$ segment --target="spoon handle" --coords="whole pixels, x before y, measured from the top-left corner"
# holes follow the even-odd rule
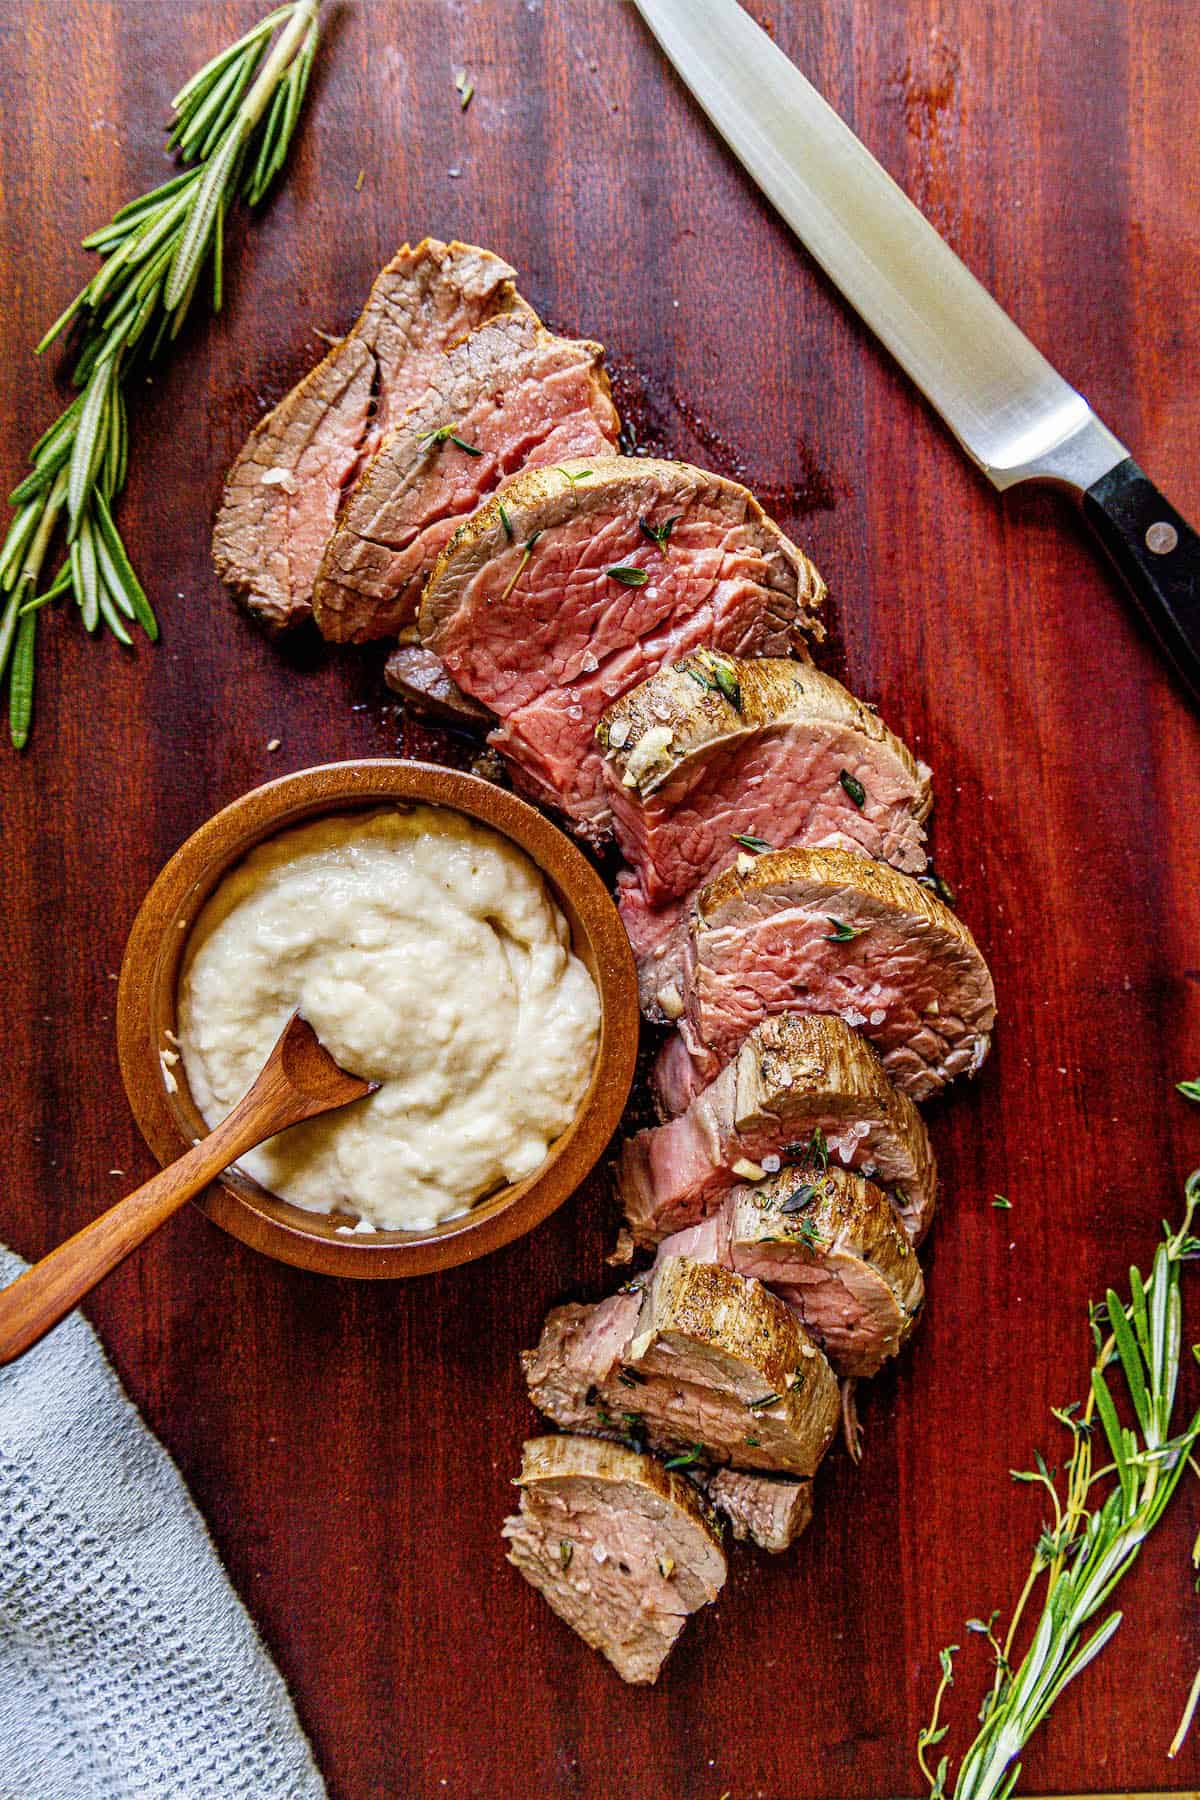
[[[270,1115],[278,1113],[277,1095],[262,1092],[262,1076],[234,1110],[208,1137],[43,1257],[0,1294],[0,1366],[18,1358],[75,1307],[96,1284],[186,1202],[212,1181],[223,1169],[278,1128]]]

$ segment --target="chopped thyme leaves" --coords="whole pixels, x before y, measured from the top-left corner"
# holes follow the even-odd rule
[[[431,448],[450,442],[472,457],[480,457],[484,454],[481,449],[466,442],[457,433],[454,426],[444,426],[417,434],[416,442],[420,444],[429,444]]]
[[[1178,1091],[1189,1100],[1200,1103],[1200,1079],[1180,1081],[1176,1085]]]
[[[642,587],[648,582],[649,578],[647,571],[633,565],[616,565],[607,569],[606,574],[624,586],[632,588]]]
[[[751,1436],[746,1436],[743,1441],[746,1446],[755,1448],[760,1447],[760,1441],[757,1437]]]
[[[782,1397],[777,1393],[772,1392],[746,1403],[749,1411],[757,1411],[778,1403]]]
[[[687,1468],[694,1466],[704,1457],[704,1446],[696,1442],[688,1452],[678,1455],[667,1460],[663,1466],[667,1469]]]
[[[507,539],[511,544],[514,534],[510,519],[506,509],[502,502],[498,502],[498,509],[500,520]]]
[[[660,548],[665,548],[670,537],[671,531],[681,515],[675,515],[660,526],[653,525],[646,518],[639,518],[639,527],[647,539],[655,543]]]
[[[574,490],[575,484],[592,475],[593,471],[589,469],[584,469],[573,473],[562,466],[556,466],[556,472],[562,474]]]
[[[524,544],[521,559],[514,573],[500,598],[502,602],[508,598],[528,563],[532,554],[533,549],[542,534],[540,529],[531,534]]]
[[[870,927],[855,927],[829,915],[828,922],[835,928],[831,934],[827,934],[824,941],[838,943],[851,941],[864,934],[868,931]]]
[[[842,769],[839,775],[840,784],[848,796],[857,808],[861,809],[865,806],[866,793],[862,784],[846,770]]]
[[[807,1209],[816,1197],[816,1187],[810,1183],[804,1183],[793,1192],[779,1207],[779,1211],[786,1216],[793,1216]]]
[[[731,834],[732,841],[742,846],[748,851],[757,855],[772,851],[774,847],[766,840],[753,834],[747,833],[743,834]]]
[[[560,1566],[564,1572],[569,1568],[574,1552],[574,1543],[569,1540],[560,1540],[559,1553]]]

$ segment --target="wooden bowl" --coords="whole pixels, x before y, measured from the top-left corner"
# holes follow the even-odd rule
[[[531,1175],[482,1199],[470,1212],[432,1229],[346,1236],[337,1232],[338,1217],[305,1212],[275,1196],[240,1170],[229,1170],[196,1202],[210,1219],[251,1247],[293,1265],[321,1273],[364,1278],[416,1275],[470,1261],[524,1234],[563,1203],[595,1165],[618,1123],[631,1085],[638,1042],[639,1014],[635,969],[624,927],[600,878],[576,847],[532,806],[481,779],[437,766],[394,760],[368,760],[326,765],[295,773],[255,789],[223,809],[186,840],[157,878],[137,914],[125,951],[118,994],[118,1045],[123,1079],[134,1115],[151,1150],[165,1165],[208,1131],[190,1094],[182,1061],[173,1067],[178,1092],[168,1092],[160,1056],[166,1033],[176,1029],[176,987],[189,934],[210,892],[260,842],[315,816],[417,801],[456,810],[504,834],[537,864],[570,925],[574,945],[597,985],[601,1003],[600,1042],[590,1082],[573,1121]]]

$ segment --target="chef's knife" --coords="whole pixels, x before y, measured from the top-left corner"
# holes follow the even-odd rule
[[[809,82],[735,0],[635,0],[670,61],[735,154],[825,271],[934,406],[961,444],[999,490],[1032,480],[1065,486],[1081,500],[1085,518],[1124,579],[1154,633],[1194,695],[1200,699],[1200,538],[1151,483],[1118,439],[1027,339]]]

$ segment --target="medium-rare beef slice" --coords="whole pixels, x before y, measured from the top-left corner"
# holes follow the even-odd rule
[[[685,464],[613,456],[529,471],[512,478],[458,530],[432,571],[419,612],[423,642],[443,657],[459,686],[498,713],[503,723],[494,740],[532,791],[550,797],[593,838],[604,834],[611,818],[594,728],[605,708],[665,664],[706,646],[735,655],[802,653],[802,632],[818,633],[824,586],[814,567],[738,484]]]
[[[595,732],[602,749],[618,845],[635,874],[647,904],[656,908],[690,893],[704,880],[748,851],[744,837],[775,848],[796,844],[847,848],[914,874],[926,868],[923,823],[931,809],[930,773],[871,710],[830,677],[793,659],[738,659],[701,652],[662,669],[607,710]]]
[[[527,309],[513,287],[514,269],[492,253],[469,245],[426,239],[414,247],[405,244],[376,278],[361,316],[324,359],[255,427],[229,473],[214,530],[213,553],[218,575],[238,590],[248,607],[274,627],[289,626],[309,615],[314,581],[346,485],[387,428],[426,390],[432,370],[447,348],[496,312]]]
[[[492,318],[452,348],[435,365],[428,390],[390,430],[347,493],[316,578],[312,607],[318,628],[330,640],[356,642],[394,635],[414,620],[424,580],[456,528],[503,479],[523,467],[613,454],[619,426],[598,344],[561,338],[544,329],[530,312],[519,311]]]
[[[659,1250],[659,1260],[675,1255],[716,1263],[762,1282],[794,1309],[839,1376],[865,1377],[875,1374],[885,1360],[897,1354],[915,1327],[924,1292],[918,1260],[885,1193],[874,1184],[817,1156],[811,1146],[795,1165],[733,1189],[709,1217],[665,1240]]]
[[[646,1455],[594,1438],[562,1434],[529,1440],[523,1447],[520,1510],[503,1524],[509,1560],[557,1613],[589,1646],[605,1655],[626,1683],[653,1684],[690,1615],[716,1599],[726,1578],[727,1564],[710,1511],[690,1482]]]
[[[787,1550],[809,1525],[813,1513],[812,1481],[746,1473],[726,1467],[714,1470],[703,1483],[705,1493],[715,1508],[728,1521],[734,1538],[739,1541],[750,1541],[771,1552],[778,1553]]]
[[[462,692],[437,656],[419,645],[401,643],[390,655],[385,665],[384,676],[387,686],[404,700],[412,711],[472,730],[485,729],[494,723],[494,714]]]
[[[839,1410],[837,1383],[823,1354],[786,1305],[759,1284],[720,1267],[677,1257],[658,1263],[639,1292],[622,1293],[592,1307],[564,1307],[550,1313],[538,1347],[522,1357],[533,1404],[564,1429],[635,1436],[653,1448],[705,1461],[812,1476],[833,1435]]]
[[[732,1056],[749,1031],[772,1014],[798,1011],[837,1014],[873,1042],[893,1083],[916,1100],[929,1099],[957,1075],[976,1073],[986,1056],[996,1013],[992,977],[969,930],[949,908],[911,877],[843,850],[791,849],[758,855],[748,867],[727,869],[698,893],[679,960],[680,1048],[669,1046],[656,1079],[660,1097],[675,1111]]]
[[[755,1029],[714,1082],[671,1122],[641,1131],[624,1143],[617,1166],[617,1189],[635,1241],[646,1247],[712,1213],[730,1188],[774,1158],[801,1163],[821,1144],[833,1165],[853,1168],[886,1190],[910,1241],[918,1243],[930,1224],[936,1204],[937,1170],[927,1131],[912,1102],[892,1087],[872,1047],[841,1019],[830,1015],[777,1015]]]

